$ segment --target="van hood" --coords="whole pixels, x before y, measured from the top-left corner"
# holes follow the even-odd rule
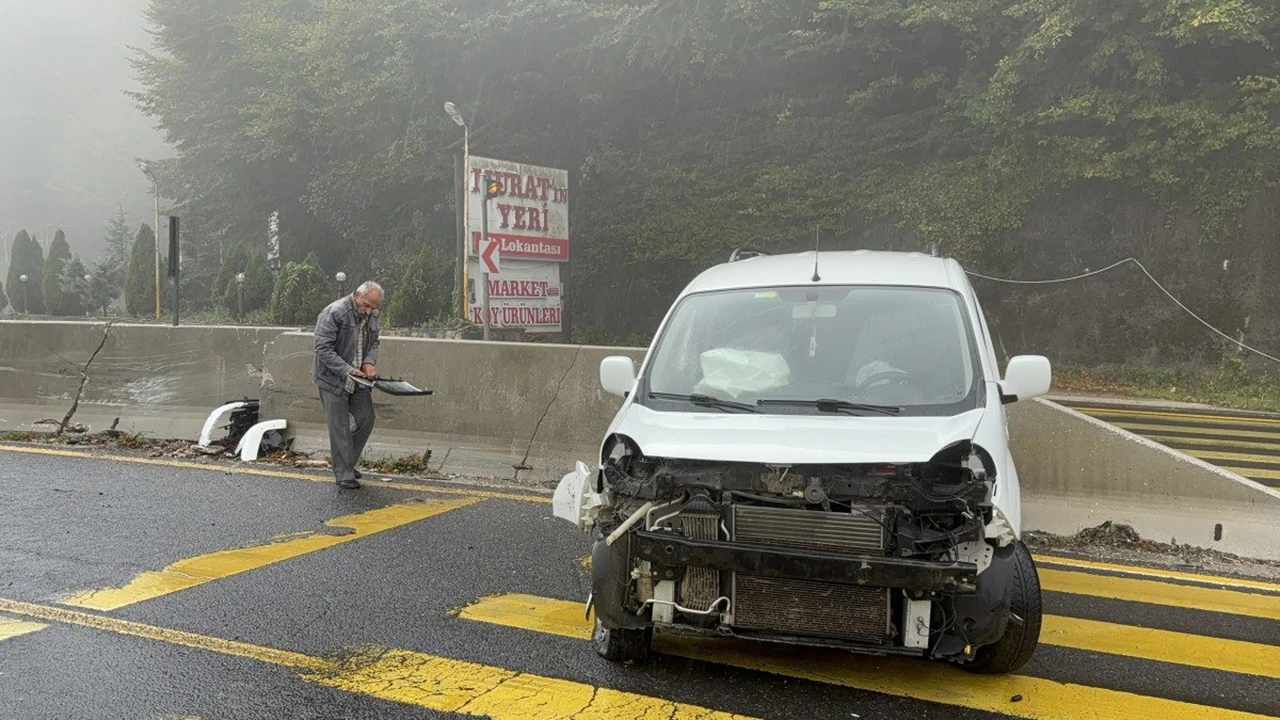
[[[740,413],[706,413],[660,412],[632,403],[613,432],[632,438],[645,456],[658,458],[790,465],[815,464],[910,463],[928,462],[938,451],[950,445],[973,438],[987,410],[980,408],[950,417],[857,417],[839,414],[821,415],[775,415]]]

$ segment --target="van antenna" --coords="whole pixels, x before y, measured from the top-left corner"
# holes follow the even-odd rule
[[[818,265],[818,256],[820,248],[820,225],[815,223],[815,263],[814,272],[811,282],[820,282],[821,278],[819,274]]]

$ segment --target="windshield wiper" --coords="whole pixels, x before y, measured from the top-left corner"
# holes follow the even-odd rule
[[[770,405],[789,405],[812,406],[823,412],[838,412],[850,414],[871,413],[879,413],[887,415],[895,415],[901,412],[902,408],[895,406],[856,403],[840,400],[830,399],[803,400],[799,399],[761,399],[757,404],[761,406]]]
[[[648,397],[659,399],[685,401],[698,406],[713,407],[726,410],[730,409],[753,413],[758,412],[757,406],[698,393],[690,394],[667,393],[661,392],[650,392]]]

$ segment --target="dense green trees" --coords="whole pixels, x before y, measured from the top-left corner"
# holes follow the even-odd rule
[[[330,286],[316,256],[313,252],[301,262],[290,262],[286,264],[276,281],[275,287],[270,299],[270,309],[272,321],[279,325],[313,327],[319,312],[334,299]]]
[[[808,249],[817,229],[826,247],[944,248],[976,269],[1035,276],[1065,274],[1139,254],[1196,307],[1222,307],[1215,319],[1231,325],[1250,315],[1278,318],[1263,330],[1256,318],[1250,328],[1280,343],[1280,312],[1263,288],[1280,267],[1280,252],[1271,250],[1280,222],[1251,207],[1271,205],[1280,175],[1280,13],[1257,0],[1046,0],[1013,4],[979,0],[642,0],[499,0],[495,2],[315,0],[154,0],[150,14],[159,54],[140,58],[141,102],[182,152],[165,170],[191,242],[210,249],[264,237],[270,213],[279,211],[282,260],[295,262],[314,253],[317,266],[397,282],[426,245],[446,267],[453,259],[452,159],[461,135],[440,109],[445,100],[457,101],[470,124],[474,153],[569,168],[573,185],[572,256],[567,282],[572,322],[593,336],[648,332],[684,281],[740,244],[773,250]],[[1064,347],[1124,348],[1133,324],[1162,352],[1197,353],[1208,347],[1193,327],[1155,313],[1138,276],[1120,283],[1026,295],[984,286],[1004,337],[1025,350],[1064,332]],[[1066,316],[1023,318],[1027,306],[1088,303],[1090,328]],[[1239,268],[1225,297],[1217,268],[1226,256]],[[1133,318],[1125,331],[1104,313],[1123,306]]]
[[[411,326],[424,324],[447,315],[451,309],[453,268],[448,262],[441,261],[436,252],[429,246],[424,246],[421,252],[406,268],[387,304],[387,322],[396,326]]]
[[[17,312],[33,314],[43,314],[45,310],[41,289],[44,272],[44,262],[43,251],[40,246],[29,234],[26,230],[20,230],[15,236],[10,247],[10,258],[6,285],[14,308]],[[26,284],[20,280],[24,275],[27,279]]]
[[[135,317],[153,315],[156,307],[155,263],[156,243],[155,235],[150,225],[142,224],[132,245],[130,262],[128,267],[124,294],[127,312]]]
[[[55,234],[49,248],[48,256],[45,261],[42,279],[40,285],[42,297],[46,310],[50,313],[56,315],[63,315],[62,300],[62,280],[63,272],[72,257],[72,253],[64,232],[60,228]]]

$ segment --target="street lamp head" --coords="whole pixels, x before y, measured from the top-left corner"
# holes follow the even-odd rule
[[[91,275],[85,273],[84,278],[85,282],[90,282],[91,280]]]
[[[444,109],[456,125],[460,127],[465,127],[465,121],[455,104],[451,102],[446,102],[444,105]]]
[[[245,275],[242,271],[235,276],[235,280],[237,284],[242,285],[245,281]]]
[[[335,274],[335,280],[340,283],[346,282],[347,276],[344,272],[340,271]]]
[[[24,283],[24,284],[28,282],[29,278],[27,274],[23,274],[19,276],[20,283]]]

